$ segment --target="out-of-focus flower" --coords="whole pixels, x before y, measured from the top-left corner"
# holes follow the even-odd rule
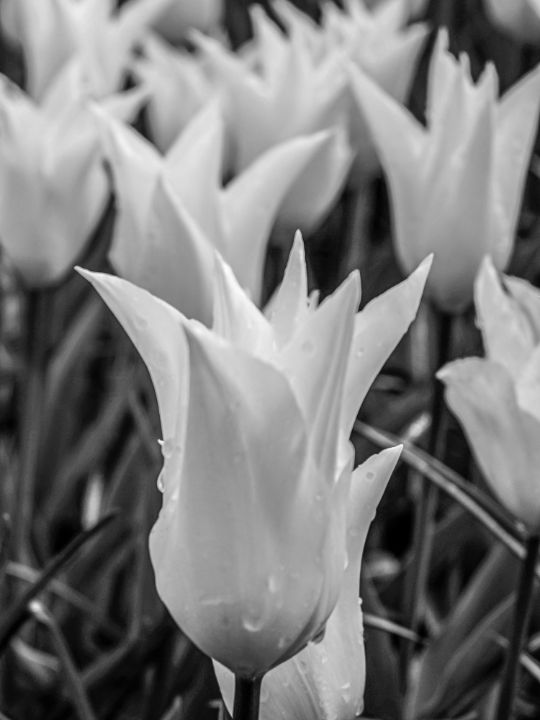
[[[361,609],[358,594],[361,560],[367,532],[390,476],[399,458],[401,445],[372,456],[353,472],[347,511],[347,546],[348,560],[337,604],[327,623],[323,639],[316,643],[312,642],[297,655],[270,671],[263,680],[261,697],[260,720],[273,720],[277,718],[293,718],[297,720],[351,720],[362,713],[365,681],[365,658]],[[215,662],[214,666],[222,694],[228,709],[233,710],[234,678],[227,669]]]
[[[511,254],[529,158],[536,131],[540,92],[540,67],[528,74],[498,101],[497,75],[492,65],[488,65],[476,86],[471,80],[468,57],[463,54],[458,61],[447,51],[447,34],[440,31],[431,62],[428,86],[427,115],[428,128],[424,128],[411,114],[361,73],[351,73],[351,82],[360,108],[368,122],[388,179],[391,193],[395,241],[398,258],[405,270],[410,270],[428,251],[435,254],[434,266],[428,284],[428,292],[440,308],[449,312],[460,312],[471,302],[475,275],[485,254],[491,254],[498,269],[504,268]]]
[[[108,182],[103,169],[96,122],[80,97],[71,97],[64,87],[57,86],[46,96],[40,106],[5,78],[0,75],[0,240],[27,286],[38,287],[56,283],[69,270],[82,251],[104,208],[108,193]],[[136,98],[130,97],[127,102],[114,100],[110,107],[129,114],[130,105]]]
[[[484,7],[489,18],[500,30],[519,42],[535,44],[540,43],[540,0],[514,0],[510,3],[506,0],[484,0]]]
[[[491,259],[486,258],[482,264],[475,286],[475,303],[478,321],[483,338],[487,359],[469,358],[449,363],[437,375],[446,385],[446,397],[448,404],[461,423],[487,481],[503,505],[535,532],[540,529],[540,494],[538,490],[538,469],[540,465],[540,292],[522,279],[504,277],[505,292]]]
[[[193,117],[217,92],[195,55],[186,51],[175,49],[155,35],[149,33],[145,38],[143,46],[144,54],[135,59],[132,67],[134,72],[149,92],[149,100],[146,111],[152,139],[160,151],[164,153],[170,148],[174,141]]]
[[[329,2],[323,5],[320,25],[315,24],[308,16],[298,10],[287,0],[276,0],[274,7],[293,35],[302,35],[315,57],[324,58],[339,50],[343,59],[349,60],[400,103],[405,102],[412,80],[418,57],[428,33],[427,25],[418,23],[406,26],[410,10],[405,0],[387,0],[369,11],[362,0],[346,0],[342,9]],[[362,114],[357,111],[347,83],[345,101],[348,126],[352,146],[357,154],[352,174],[352,182],[358,182],[371,176],[380,166],[370,133]],[[328,82],[342,82],[343,67],[332,69],[336,77]]]
[[[224,0],[173,0],[154,23],[154,27],[170,42],[175,43],[185,38],[188,31],[194,28],[206,32],[210,32],[219,27],[224,11]]]
[[[257,45],[256,51],[240,55],[231,51],[218,41],[198,34],[195,39],[209,72],[221,89],[228,132],[232,142],[231,163],[233,172],[238,172],[250,165],[265,151],[287,140],[335,126],[346,127],[344,100],[346,79],[340,67],[341,63],[338,49],[321,62],[315,63],[302,35],[287,38],[257,5],[252,10]],[[307,167],[288,193],[287,200],[280,209],[278,220],[282,226],[309,231],[321,223],[334,203],[345,182],[353,157],[346,133],[343,129],[328,148],[324,156],[320,155]]]
[[[308,303],[306,270],[302,241],[298,235],[269,320],[261,313],[240,288],[230,268],[217,257],[213,330],[186,318],[164,302],[120,278],[83,271],[123,325],[149,368],[156,392],[162,425],[164,465],[160,479],[164,504],[149,541],[159,594],[180,627],[202,650],[240,676],[254,677],[291,657],[322,630],[337,601],[346,562],[346,519],[354,451],[348,437],[360,404],[379,369],[414,317],[430,263],[424,263],[409,279],[384,294],[355,316],[360,290],[357,272],[317,308]]]
[[[211,103],[197,114],[166,155],[162,156],[134,130],[101,114],[106,150],[113,169],[118,209],[110,257],[112,264],[120,275],[158,295],[187,315],[210,324],[213,299],[212,277],[214,248],[218,249],[233,269],[241,285],[248,290],[255,302],[260,303],[264,262],[268,238],[277,212],[292,184],[307,165],[326,154],[335,141],[334,135],[329,131],[284,142],[268,151],[224,188],[221,183],[224,128],[218,105]]]
[[[90,94],[96,98],[118,91],[129,60],[132,49],[152,22],[172,0],[129,0],[116,13],[114,0],[8,0],[4,0],[2,10],[7,10],[7,29],[22,45],[25,61],[27,93],[36,99],[40,99],[55,76],[69,60],[80,63]]]

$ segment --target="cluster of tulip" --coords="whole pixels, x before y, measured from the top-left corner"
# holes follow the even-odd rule
[[[416,20],[427,3],[387,0],[368,8],[363,0],[324,5],[317,23],[287,0],[251,7],[252,40],[233,51],[220,30],[223,8],[220,2],[176,3],[172,0],[129,0],[117,10],[111,0],[4,0],[1,9],[5,38],[23,51],[24,91],[3,75],[0,87],[0,243],[29,297],[37,298],[73,280],[74,263],[118,319],[149,370],[159,409],[163,465],[158,481],[163,506],[149,538],[158,594],[183,633],[212,660],[224,701],[238,720],[258,717],[261,681],[260,718],[349,720],[362,713],[365,677],[362,617],[358,602],[361,559],[372,518],[401,452],[400,444],[383,450],[354,469],[355,453],[350,438],[360,407],[377,375],[416,317],[423,291],[439,316],[460,316],[474,302],[487,358],[457,359],[438,368],[448,405],[459,420],[485,478],[503,507],[526,526],[529,540],[518,605],[521,617],[499,704],[499,720],[512,707],[516,669],[529,614],[540,525],[540,499],[535,472],[540,455],[540,292],[524,280],[499,275],[509,265],[540,110],[540,68],[533,69],[499,99],[497,72],[490,64],[474,82],[467,55],[451,55],[447,30],[439,30],[429,56],[425,126],[404,106],[431,27]],[[357,269],[324,300],[309,292],[304,240],[327,220],[345,187],[359,197],[382,167],[388,183],[396,258],[408,278],[359,309],[360,279]],[[39,463],[23,436],[18,520],[26,526]],[[266,303],[265,265],[270,237],[282,246],[292,245],[282,281]],[[105,257],[94,258],[92,238],[113,193],[116,213]],[[47,399],[38,367],[28,386],[30,415]],[[490,2],[488,11],[502,24],[501,3]],[[172,46],[168,40],[189,39],[189,50]],[[42,432],[28,417],[20,427]],[[41,333],[38,314],[28,332]]]

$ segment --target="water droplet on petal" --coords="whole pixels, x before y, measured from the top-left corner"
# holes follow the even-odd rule
[[[138,315],[135,315],[134,320],[135,327],[140,330],[144,330],[147,328],[148,324],[147,320],[142,316]]]
[[[366,479],[371,481],[375,479],[375,473],[371,471],[370,471],[366,473]]]
[[[267,581],[267,586],[268,590],[271,594],[275,594],[277,592],[278,588],[278,583],[276,578],[274,575],[270,575]]]
[[[163,493],[165,488],[164,484],[164,480],[163,478],[164,474],[163,469],[159,474],[157,480],[157,487],[160,492]]]
[[[173,440],[167,439],[161,442],[161,449],[163,457],[167,459],[171,458],[174,452],[180,448],[175,445]]]

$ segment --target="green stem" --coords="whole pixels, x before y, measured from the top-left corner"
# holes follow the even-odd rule
[[[26,351],[19,430],[20,474],[16,491],[13,527],[13,547],[15,555],[23,561],[31,557],[30,546],[30,529],[32,524],[39,453],[41,441],[48,351],[49,327],[51,321],[50,312],[51,292],[44,290],[30,290],[27,297]]]
[[[235,690],[233,716],[233,720],[258,720],[259,714],[260,696],[262,676],[254,679],[246,679],[237,676],[235,679]]]
[[[519,663],[529,623],[534,593],[534,583],[535,571],[540,543],[540,534],[534,534],[529,536],[526,543],[526,554],[521,569],[514,612],[513,625],[500,692],[496,720],[512,720],[519,670]]]
[[[413,633],[417,635],[425,603],[425,592],[432,549],[436,510],[438,502],[438,488],[430,482],[422,485],[420,500],[415,518],[411,567],[405,580],[404,607],[405,624]],[[444,425],[442,421],[444,412],[444,386],[434,376],[431,406],[431,422],[427,446],[428,453],[435,458],[442,460],[444,436]],[[435,317],[437,325],[437,347],[436,366],[437,370],[445,364],[450,357],[452,329],[452,316],[435,310]],[[402,643],[400,651],[400,675],[402,690],[406,690],[409,663],[413,648],[409,641]]]

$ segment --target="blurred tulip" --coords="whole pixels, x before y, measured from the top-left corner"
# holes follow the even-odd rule
[[[344,102],[346,79],[340,68],[341,61],[337,50],[321,63],[315,62],[302,36],[287,38],[258,6],[253,6],[252,13],[257,45],[255,50],[241,55],[234,53],[216,40],[199,35],[194,38],[210,74],[221,89],[228,132],[232,143],[232,172],[238,172],[248,167],[265,151],[287,140],[336,126],[342,127],[324,153],[306,168],[287,194],[287,202],[279,211],[278,222],[287,229],[312,230],[322,222],[333,205],[345,182],[353,157],[345,130],[346,120]]]
[[[169,149],[180,133],[194,116],[217,92],[204,71],[196,56],[186,51],[176,50],[156,35],[149,34],[144,39],[143,48],[144,54],[135,59],[132,68],[135,74],[149,92],[149,100],[146,112],[152,140],[163,154]]]
[[[537,45],[540,41],[540,0],[514,0],[510,2],[506,0],[483,0],[486,13],[489,19],[503,32],[519,42]]]
[[[538,490],[538,470],[540,462],[540,291],[521,279],[504,277],[505,291],[490,258],[483,260],[475,285],[475,306],[487,358],[469,358],[450,363],[439,371],[438,376],[446,385],[446,398],[449,406],[461,422],[479,464],[487,481],[503,505],[534,532],[540,531],[540,494]]]
[[[307,16],[299,11],[287,0],[275,0],[274,7],[291,34],[302,34],[316,57],[323,58],[339,50],[343,59],[347,59],[373,79],[377,84],[398,101],[402,103],[406,100],[414,74],[417,60],[428,33],[428,26],[418,23],[407,26],[410,10],[405,0],[387,0],[369,11],[362,0],[346,0],[343,10],[332,3],[325,3],[322,7],[321,24],[317,25]],[[362,114],[357,111],[350,89],[347,83],[345,99],[346,114],[351,143],[356,155],[352,176],[353,185],[368,179],[379,169],[379,162],[368,127]],[[337,78],[344,73],[343,68],[333,68]],[[335,77],[333,82],[340,82]]]
[[[218,250],[232,267],[241,285],[248,290],[255,302],[260,303],[266,246],[277,212],[293,183],[306,166],[327,154],[336,139],[330,131],[294,139],[273,147],[223,189],[221,183],[221,161],[223,153],[224,128],[217,104],[211,103],[198,113],[164,157],[132,129],[101,114],[101,121],[106,151],[113,169],[118,209],[110,256],[113,266],[120,275],[158,295],[188,316],[210,324],[213,299],[212,277],[214,247]]]
[[[338,599],[347,557],[346,522],[354,450],[348,439],[360,404],[374,378],[416,314],[429,263],[425,262],[411,277],[355,314],[359,299],[359,275],[354,273],[318,307],[308,305],[306,268],[301,237],[297,237],[269,320],[260,312],[240,288],[230,268],[217,256],[213,330],[186,318],[164,302],[118,277],[83,271],[118,318],[148,366],[156,391],[162,424],[164,465],[159,483],[163,491],[163,507],[149,540],[159,593],[176,622],[198,647],[241,677],[255,677],[291,657],[322,630]]]
[[[424,128],[406,109],[397,103],[359,71],[351,70],[351,81],[360,110],[368,122],[389,182],[391,196],[397,257],[407,272],[429,251],[436,255],[427,291],[441,310],[448,312],[461,312],[472,300],[474,279],[483,256],[490,253],[497,268],[503,269],[510,258],[531,149],[535,137],[540,96],[540,68],[535,68],[497,102],[497,77],[493,66],[488,65],[476,86],[471,79],[467,55],[462,55],[458,61],[447,50],[447,34],[441,31],[434,50],[429,73],[427,111],[428,128]]]
[[[58,282],[80,255],[103,211],[108,195],[108,182],[103,169],[95,120],[80,97],[70,98],[64,87],[57,86],[47,94],[39,108],[26,94],[0,75],[0,241],[28,287],[43,287]],[[129,113],[131,101],[135,107],[139,99],[130,96],[127,100],[109,104],[116,111]]]
[[[361,608],[358,595],[361,559],[368,530],[388,481],[401,453],[401,445],[372,456],[353,472],[347,511],[347,546],[348,560],[337,604],[327,623],[323,638],[318,642],[311,642],[301,652],[269,672],[263,679],[259,720],[273,720],[277,718],[293,718],[299,720],[351,720],[362,713],[365,681],[365,659]],[[234,678],[225,667],[215,661],[214,668],[227,709],[232,712],[234,686]]]
[[[162,12],[154,23],[154,28],[170,42],[175,43],[184,40],[188,31],[193,28],[203,31],[208,32],[218,28],[224,13],[224,0],[172,0],[168,7]]]
[[[36,99],[40,100],[55,76],[69,60],[80,62],[91,96],[99,97],[120,90],[123,76],[130,59],[130,53],[150,24],[172,0],[131,0],[123,5],[118,12],[114,12],[115,0],[8,0],[7,12],[8,30],[22,45],[25,63],[27,93]]]

